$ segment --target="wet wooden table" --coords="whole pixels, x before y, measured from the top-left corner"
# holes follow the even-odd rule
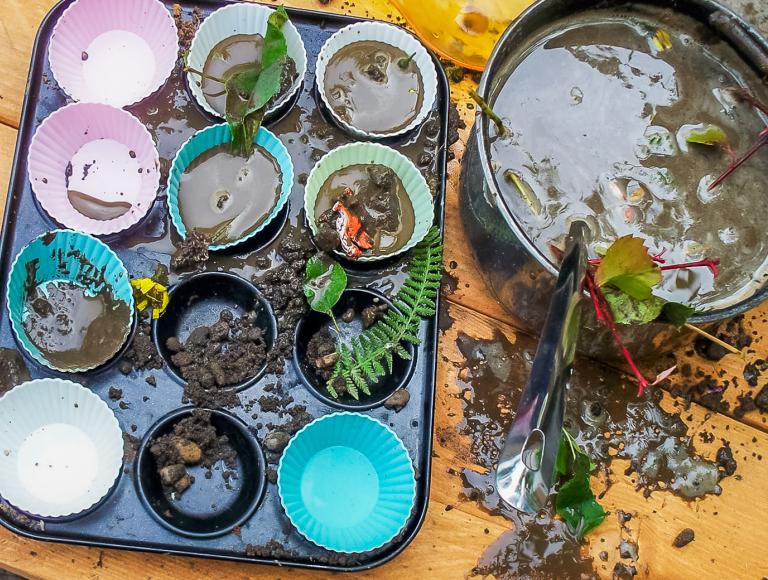
[[[601,577],[609,577],[619,556],[618,542],[628,534],[638,543],[639,555],[634,564],[641,578],[762,578],[768,576],[768,431],[767,416],[754,409],[743,414],[745,404],[765,386],[768,377],[745,380],[745,365],[757,359],[768,359],[768,342],[762,337],[768,327],[768,306],[747,314],[742,326],[753,339],[745,359],[730,354],[716,363],[697,356],[688,343],[675,354],[679,366],[690,365],[690,374],[677,376],[672,386],[696,390],[703,377],[715,377],[716,389],[725,388],[717,413],[695,402],[681,415],[698,454],[712,459],[723,438],[730,442],[738,467],[735,475],[722,480],[722,493],[689,502],[666,492],[655,492],[648,497],[634,488],[631,475],[625,475],[626,461],[614,460],[611,466],[613,483],[601,501],[614,514],[619,509],[634,515],[624,531],[613,514],[589,537],[582,551],[594,557],[594,568]],[[463,578],[471,572],[482,552],[514,524],[507,519],[491,515],[463,496],[460,470],[482,470],[470,453],[470,440],[462,431],[465,386],[460,375],[464,359],[457,347],[457,336],[489,339],[503,335],[513,350],[516,343],[532,343],[508,324],[509,317],[493,299],[473,263],[460,220],[457,202],[458,165],[469,129],[464,129],[454,149],[456,159],[451,162],[446,214],[446,264],[453,283],[446,289],[446,314],[453,322],[441,335],[437,393],[435,449],[430,505],[426,521],[416,540],[394,562],[357,576],[375,578]],[[84,578],[321,578],[323,574],[253,565],[36,542],[24,539],[0,528],[0,567],[27,577],[58,579],[71,577]],[[32,44],[40,22],[56,0],[3,0],[0,21],[0,185],[8,182]],[[334,0],[323,6],[316,0],[290,0],[289,5],[399,21],[396,10],[384,0],[349,1]],[[470,126],[475,110],[467,103],[467,91],[475,85],[469,77],[451,88],[462,117]],[[768,33],[767,14],[759,1],[734,0],[739,9]],[[673,538],[686,526],[695,529],[696,541],[681,549],[672,548]],[[675,399],[665,391],[662,408],[675,409]],[[510,388],[519,390],[526,377],[516,375]],[[602,477],[593,478],[593,489],[603,489]],[[582,365],[602,368],[592,361],[582,361]],[[607,562],[597,556],[607,551]]]

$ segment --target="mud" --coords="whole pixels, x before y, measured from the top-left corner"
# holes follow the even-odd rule
[[[147,312],[138,313],[139,319],[136,332],[129,347],[121,359],[118,368],[122,373],[127,375],[134,371],[141,371],[149,369],[163,369],[164,363],[156,348],[151,336],[151,325],[149,315]]]
[[[67,196],[70,204],[81,214],[89,218],[101,221],[106,221],[118,218],[127,213],[131,210],[132,204],[121,201],[106,201],[94,196],[79,191],[71,190],[67,190]]]
[[[185,12],[184,8],[179,4],[173,4],[172,9],[172,14],[178,31],[179,41],[179,49],[181,54],[189,50],[191,43],[198,28],[202,21],[203,17],[202,13],[199,7],[195,7]]]
[[[31,376],[22,356],[16,349],[10,348],[0,348],[0,397],[14,387],[22,383],[30,380]]]
[[[131,322],[131,314],[126,303],[115,299],[109,289],[105,288],[94,296],[89,295],[83,287],[67,282],[50,282],[35,288],[34,293],[28,294],[23,323],[24,330],[30,340],[40,351],[47,360],[60,369],[73,369],[96,366],[110,359],[120,348]]]
[[[208,260],[210,255],[209,246],[211,245],[213,236],[195,230],[191,230],[185,239],[180,241],[170,261],[171,268],[178,271],[202,266]]]
[[[173,354],[171,360],[186,383],[183,399],[199,406],[210,407],[232,406],[240,403],[237,395],[231,387],[256,376],[263,367],[267,356],[267,347],[264,336],[264,329],[257,325],[257,312],[250,312],[236,318],[230,310],[225,309],[220,312],[220,320],[211,326],[200,326],[191,331],[186,341],[182,343],[176,336],[166,340],[166,346]]]
[[[195,409],[190,416],[183,419],[174,425],[172,432],[154,439],[149,449],[155,460],[158,474],[164,490],[171,498],[179,496],[194,483],[194,477],[187,473],[186,466],[201,465],[210,473],[214,465],[220,461],[229,468],[236,467],[237,453],[230,444],[227,436],[218,434],[215,427],[211,423],[211,415],[209,411]]]
[[[410,199],[399,177],[388,167],[372,164],[359,164],[342,168],[332,173],[320,187],[314,211],[319,230],[316,239],[317,246],[324,251],[340,250],[353,259],[359,257],[352,250],[362,251],[362,255],[379,256],[392,254],[402,248],[412,236],[415,225],[415,215]],[[353,241],[354,247],[348,248],[345,237],[339,234],[341,214],[333,209],[338,201],[360,222],[373,247],[367,248]]]
[[[423,103],[424,90],[421,72],[414,62],[405,63],[409,56],[403,50],[382,42],[372,41],[358,41],[341,48],[332,56],[327,65],[323,89],[329,104],[339,117],[352,126],[363,131],[378,134],[394,133],[407,126],[415,118]]]
[[[181,177],[179,185],[179,209],[183,223],[189,231],[194,230],[214,238],[215,243],[221,244],[237,240],[249,234],[262,224],[276,204],[281,187],[282,177],[278,163],[262,146],[255,146],[253,154],[246,159],[232,153],[230,144],[226,143],[209,149],[192,161]]]
[[[237,34],[222,40],[213,48],[207,58],[202,72],[206,75],[202,80],[201,85],[206,100],[211,107],[223,116],[226,110],[226,102],[227,98],[224,84],[210,77],[226,81],[232,76],[250,69],[256,66],[260,71],[264,37],[259,34]],[[288,91],[297,77],[296,63],[291,59],[286,57],[280,87],[272,102],[279,101]]]

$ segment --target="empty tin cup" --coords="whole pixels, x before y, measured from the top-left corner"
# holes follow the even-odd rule
[[[293,437],[283,453],[278,469],[278,489],[282,505],[291,522],[302,535],[315,544],[333,551],[349,553],[365,552],[381,547],[392,539],[402,530],[411,514],[415,497],[415,474],[408,451],[394,432],[383,424],[365,415],[344,412],[324,416],[307,425]]]
[[[106,103],[118,107],[136,103],[159,89],[171,73],[178,57],[178,38],[176,25],[170,13],[160,0],[76,0],[64,12],[55,26],[49,47],[48,54],[52,72],[60,87],[75,101]]]
[[[17,386],[0,399],[0,495],[18,509],[42,517],[62,517],[79,513],[93,506],[108,494],[118,477],[122,466],[123,450],[122,432],[114,414],[99,397],[81,385],[61,379],[47,378],[27,382]]]
[[[95,235],[105,235],[120,232],[134,225],[146,215],[154,202],[159,184],[158,153],[151,135],[141,122],[128,112],[108,105],[92,103],[74,103],[57,110],[43,121],[33,136],[28,155],[28,172],[33,191],[42,208],[57,222],[68,228]]]
[[[68,230],[55,230],[39,236],[23,248],[12,263],[7,288],[7,306],[12,330],[22,348],[38,362],[52,369],[65,372],[82,372],[93,369],[111,360],[124,344],[131,330],[134,310],[134,298],[127,271],[118,256],[105,244],[92,236]],[[86,296],[94,297],[108,289],[109,297],[101,306],[83,303],[79,308],[80,319],[74,319],[65,323],[58,320],[55,327],[63,335],[75,335],[79,324],[86,322],[90,324],[79,349],[75,343],[67,342],[71,348],[46,352],[33,342],[24,325],[33,310],[49,309],[48,318],[55,313],[53,307],[43,304],[39,307],[31,301],[32,292],[48,296],[50,283],[67,283],[83,289]],[[103,325],[90,342],[88,337],[98,319]],[[93,312],[100,307],[114,310]],[[44,332],[45,326],[38,326],[37,331]],[[48,328],[47,336],[52,336],[53,329]]]

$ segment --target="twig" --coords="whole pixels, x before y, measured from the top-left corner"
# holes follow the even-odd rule
[[[501,118],[497,115],[479,94],[474,90],[470,90],[469,93],[470,97],[475,101],[480,108],[482,113],[486,115],[496,126],[498,134],[502,136],[506,133],[506,129]]]
[[[685,323],[684,327],[706,338],[724,348],[730,352],[736,354],[743,355],[742,351],[731,345],[708,333],[702,329],[696,326],[689,323]]]

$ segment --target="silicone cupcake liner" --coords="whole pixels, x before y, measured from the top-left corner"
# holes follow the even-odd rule
[[[222,40],[238,34],[258,34],[265,36],[268,18],[274,9],[254,4],[240,3],[222,7],[210,14],[199,27],[192,42],[188,59],[188,66],[201,72],[212,49]],[[282,30],[286,38],[288,56],[295,62],[297,77],[287,92],[268,108],[266,115],[267,119],[300,90],[306,73],[307,63],[307,55],[303,41],[295,26],[290,20],[283,25]],[[201,87],[199,76],[188,72],[187,77],[190,90],[199,105],[209,113],[217,117],[224,118],[207,101]]]
[[[11,266],[7,289],[7,306],[12,330],[18,341],[30,356],[47,367],[64,372],[83,372],[101,365],[119,350],[119,346],[106,360],[96,361],[91,366],[82,368],[58,368],[48,361],[43,354],[29,339],[23,327],[27,291],[47,281],[68,281],[83,287],[95,294],[109,286],[114,298],[127,304],[130,312],[134,312],[134,301],[128,273],[118,256],[105,244],[92,236],[68,230],[55,230],[39,236],[22,249]],[[120,347],[124,343],[131,329],[131,325],[127,323]],[[28,280],[31,271],[36,274],[34,281]]]
[[[170,13],[159,0],[76,0],[62,15],[54,29],[48,52],[51,69],[60,87],[75,101],[104,103],[120,107],[136,103],[158,90],[170,75],[178,56],[178,38],[176,25]]]
[[[343,28],[332,35],[324,44],[318,56],[316,67],[316,82],[319,94],[325,107],[337,124],[355,136],[372,139],[381,139],[404,134],[412,130],[423,122],[432,108],[437,94],[437,75],[432,57],[422,43],[413,35],[400,27],[378,22],[360,22]],[[336,52],[345,46],[360,41],[378,41],[399,48],[409,55],[414,54],[413,61],[421,72],[424,94],[422,105],[413,120],[406,126],[400,130],[382,133],[366,132],[351,125],[340,117],[330,105],[325,94],[324,87],[326,68],[330,60]]]
[[[308,224],[314,236],[318,232],[314,210],[319,190],[330,175],[341,168],[356,164],[379,164],[389,167],[398,175],[412,203],[415,219],[414,230],[408,242],[399,250],[390,254],[378,256],[361,256],[355,261],[362,262],[371,262],[385,259],[405,253],[421,241],[427,234],[434,220],[433,199],[429,188],[422,174],[408,158],[391,148],[377,143],[351,143],[339,147],[329,152],[317,163],[309,174],[305,188],[304,203]],[[341,252],[336,252],[339,256],[343,256]]]
[[[284,452],[278,467],[278,490],[282,505],[291,522],[302,535],[315,544],[335,552],[356,553],[369,551],[382,546],[394,538],[404,527],[411,513],[415,498],[415,474],[409,454],[397,435],[385,425],[365,415],[344,412],[324,416],[307,425],[293,437]]]
[[[159,184],[158,153],[151,135],[141,122],[128,112],[105,104],[89,103],[74,103],[57,110],[42,122],[33,136],[28,155],[28,172],[33,191],[42,208],[57,222],[69,228],[95,235],[113,234],[131,227],[145,216],[154,202]],[[79,191],[109,202],[128,202],[132,207],[121,216],[108,220],[92,219],[75,209],[69,199],[68,189]]]
[[[47,378],[27,382],[17,386],[0,399],[0,480],[0,496],[20,510],[42,517],[61,517],[77,514],[93,506],[107,495],[118,477],[122,466],[123,450],[122,432],[115,416],[106,403],[88,389],[73,382],[59,379]]]
[[[168,179],[167,198],[171,220],[178,233],[186,239],[187,229],[182,220],[179,205],[179,188],[181,176],[192,161],[206,151],[214,147],[231,141],[231,133],[228,124],[220,124],[208,127],[196,133],[185,142],[175,156]],[[282,177],[280,194],[275,205],[267,217],[254,231],[236,240],[223,244],[211,245],[210,249],[216,251],[225,249],[247,241],[262,231],[280,212],[287,202],[294,180],[294,168],[287,149],[273,133],[261,126],[254,140],[255,144],[264,148],[278,163]]]

